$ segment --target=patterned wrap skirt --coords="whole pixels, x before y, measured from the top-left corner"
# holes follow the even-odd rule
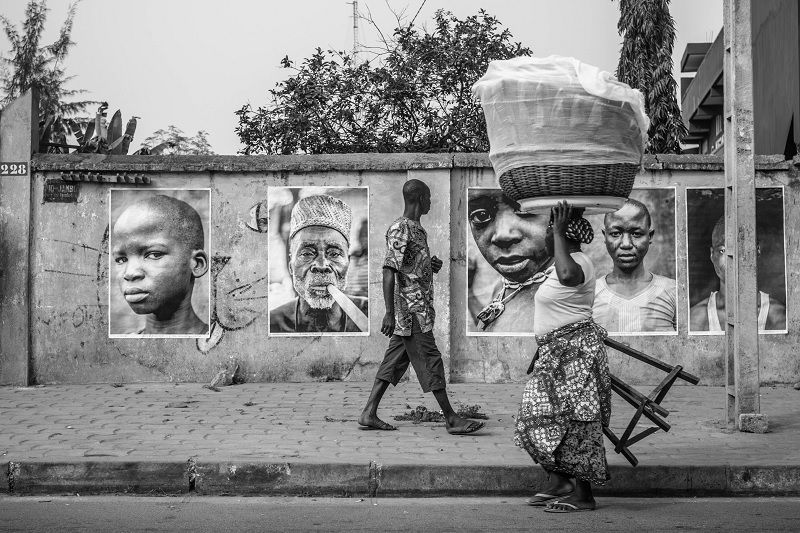
[[[611,391],[606,350],[603,341],[607,335],[606,331],[592,320],[588,319],[564,326],[536,338],[538,345],[538,357],[533,365],[532,375],[525,387],[516,423],[514,442],[527,451],[535,461],[550,471],[554,471],[592,483],[602,485],[609,479],[602,430],[609,423],[611,412]]]

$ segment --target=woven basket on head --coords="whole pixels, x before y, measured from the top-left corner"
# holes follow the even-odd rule
[[[622,163],[616,164],[581,165],[535,165],[520,167],[507,171],[500,176],[499,183],[502,189],[507,196],[517,201],[530,198],[573,196],[605,196],[626,198],[630,195],[636,175],[640,168],[639,164]]]

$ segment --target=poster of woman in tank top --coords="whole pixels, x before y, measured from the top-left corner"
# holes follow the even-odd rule
[[[725,301],[726,288],[725,271],[727,255],[725,244],[724,188],[687,188],[687,221],[689,305],[689,334],[706,335],[724,335],[726,318]],[[784,207],[783,187],[757,187],[756,192],[756,215],[758,310],[758,329],[760,333],[786,334],[786,273]]]

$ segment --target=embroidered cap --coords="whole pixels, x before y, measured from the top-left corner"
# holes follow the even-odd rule
[[[292,210],[290,228],[290,239],[301,229],[312,226],[321,226],[333,229],[341,233],[349,245],[352,216],[352,210],[348,205],[339,199],[328,195],[314,195],[300,199]]]

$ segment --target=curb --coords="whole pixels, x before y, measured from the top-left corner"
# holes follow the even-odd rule
[[[191,458],[186,461],[128,461],[104,460],[78,461],[55,460],[13,461],[6,464],[7,483],[0,484],[0,493],[13,495],[72,494],[92,495],[115,493],[168,496],[177,494],[263,496],[406,497],[467,496],[525,496],[547,481],[542,468],[526,466],[410,465],[297,463],[206,460]],[[610,466],[611,482],[595,490],[599,496],[779,496],[800,495],[800,466],[754,466],[705,465],[701,466]]]
[[[65,494],[96,494],[125,493],[157,496],[179,494],[188,492],[188,486],[186,462],[160,461],[97,461],[48,461],[39,460],[35,461],[12,461],[7,464],[7,493],[17,495]]]

